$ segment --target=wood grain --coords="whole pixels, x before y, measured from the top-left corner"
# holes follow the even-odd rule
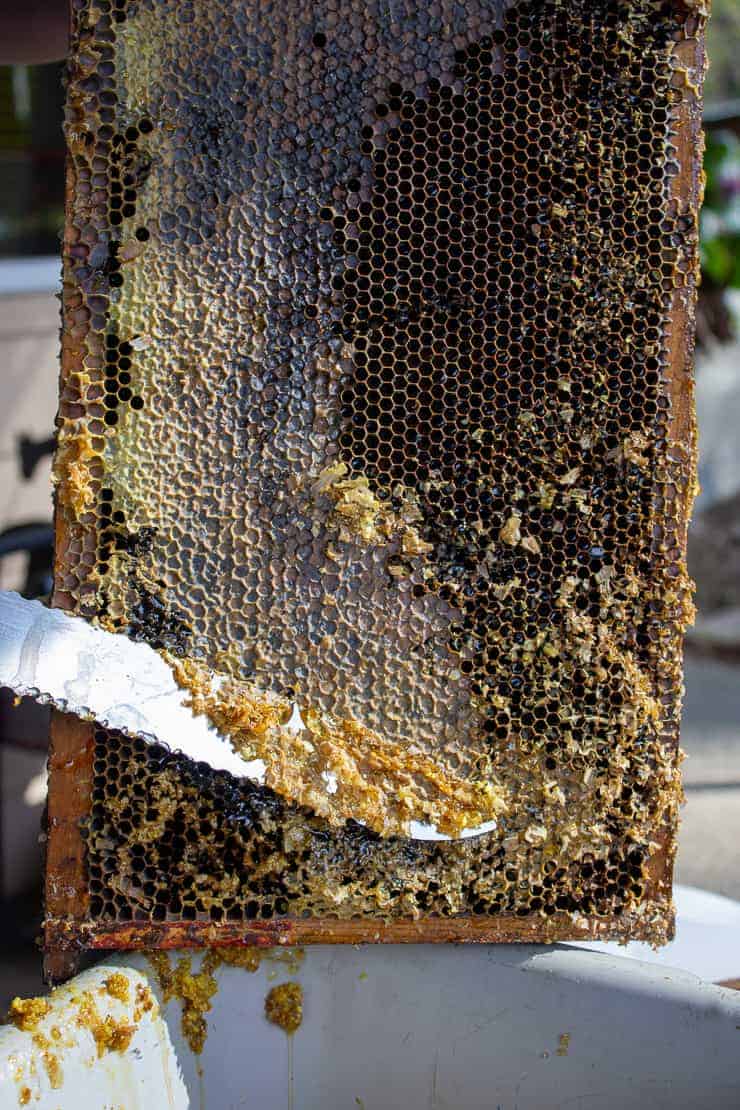
[[[384,922],[375,920],[297,919],[224,923],[171,921],[167,922],[88,923],[82,929],[81,936],[86,946],[95,949],[139,950],[144,949],[228,946],[254,946],[263,947],[312,944],[411,943],[553,943],[565,941],[646,939],[649,935],[633,917],[621,923],[608,919],[583,917],[580,927],[564,912],[545,919],[536,915],[524,918],[504,914],[494,918],[465,916],[446,919],[432,917]],[[80,936],[74,936],[50,923],[48,935],[50,941],[61,951],[80,944]]]
[[[52,718],[50,736],[45,893],[45,975],[54,982],[66,978],[76,970],[76,963],[60,953],[79,947],[79,934],[88,912],[88,898],[84,843],[81,834],[81,821],[89,814],[91,802],[94,748],[94,729],[92,725],[55,711]],[[61,943],[64,937],[70,938],[71,944]]]

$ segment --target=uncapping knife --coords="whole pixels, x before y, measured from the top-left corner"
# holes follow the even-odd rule
[[[189,692],[179,686],[168,663],[149,645],[98,628],[81,619],[8,591],[0,591],[0,684],[22,695],[150,743],[157,743],[215,769],[263,783],[266,769],[263,760],[244,760],[203,715],[196,715],[188,705]],[[449,840],[432,826],[411,821],[410,839]],[[492,826],[486,825],[463,832],[462,837],[478,836]]]

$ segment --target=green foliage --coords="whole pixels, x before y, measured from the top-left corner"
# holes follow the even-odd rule
[[[740,288],[740,140],[731,131],[718,131],[708,133],[704,166],[707,177],[705,202],[701,217],[701,253],[702,271],[706,282],[718,288]]]

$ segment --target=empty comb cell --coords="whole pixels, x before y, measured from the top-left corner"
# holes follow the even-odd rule
[[[56,604],[163,651],[199,707],[245,752],[266,762],[265,784],[235,779],[102,729],[56,720],[52,763],[46,935],[48,948],[329,940],[638,938],[660,943],[672,933],[671,877],[680,794],[678,740],[682,634],[693,607],[685,565],[685,527],[696,474],[691,372],[700,172],[704,5],[686,0],[403,0],[395,5],[254,0],[74,0],[66,123],[69,148],[57,482]],[[222,696],[204,697],[201,677],[215,670],[227,678]]]

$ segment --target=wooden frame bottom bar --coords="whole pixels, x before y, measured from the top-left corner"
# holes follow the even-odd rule
[[[557,914],[548,921],[544,942],[542,918],[531,920],[514,917],[501,917],[494,920],[476,918],[401,920],[388,923],[326,919],[263,921],[259,922],[218,924],[206,922],[131,922],[115,924],[80,922],[77,929],[71,929],[69,923],[46,920],[46,943],[49,950],[59,952],[88,948],[124,950],[238,946],[272,947],[311,944],[414,943],[552,943],[567,941],[647,939],[647,933],[642,938],[633,918],[626,922],[623,929],[615,929],[614,923],[591,918],[578,929],[567,914]]]

